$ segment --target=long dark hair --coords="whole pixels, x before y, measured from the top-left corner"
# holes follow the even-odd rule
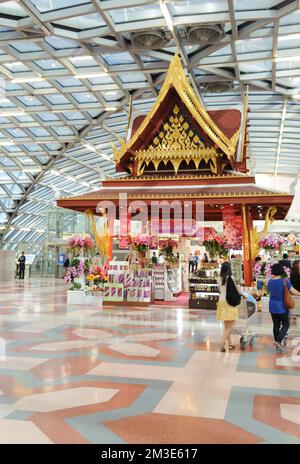
[[[299,266],[300,262],[299,260],[295,260],[293,264],[290,277],[290,281],[297,281],[299,277],[300,272],[299,271]]]
[[[231,276],[232,274],[231,264],[228,262],[224,262],[221,267],[220,276],[222,280],[221,281],[222,285],[225,285],[227,277]]]

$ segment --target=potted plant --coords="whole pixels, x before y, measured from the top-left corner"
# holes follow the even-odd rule
[[[221,234],[217,234],[215,235],[210,237],[203,241],[203,245],[206,249],[210,256],[211,260],[215,260],[218,257],[227,253],[227,251],[225,247],[225,239]]]
[[[162,240],[159,240],[158,245],[161,251],[164,256],[166,261],[171,267],[173,266],[177,266],[179,261],[177,257],[175,256],[174,255],[173,250],[178,247],[178,243],[176,240],[172,239],[166,239]]]
[[[68,249],[69,253],[70,252],[74,255],[82,255],[83,257],[84,252],[90,251],[94,248],[94,244],[93,240],[90,235],[86,234],[82,235],[78,234],[76,234],[69,239],[67,243]]]
[[[269,234],[259,239],[258,243],[261,248],[270,253],[271,257],[273,257],[275,253],[280,251],[285,241],[284,237],[280,235],[276,234]]]
[[[146,253],[148,249],[152,246],[153,238],[150,236],[146,234],[141,234],[143,235],[139,235],[132,237],[132,243],[133,247],[139,254],[140,261],[140,265],[143,269],[144,268],[146,263]]]

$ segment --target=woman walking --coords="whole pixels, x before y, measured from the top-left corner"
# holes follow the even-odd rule
[[[288,332],[290,324],[289,319],[289,310],[285,308],[284,301],[284,294],[285,290],[284,286],[286,286],[292,295],[300,296],[300,292],[298,291],[292,286],[290,281],[281,277],[283,273],[283,266],[279,263],[277,263],[272,266],[272,277],[268,283],[268,289],[270,293],[270,298],[269,309],[273,322],[273,332],[275,345],[278,351],[286,352],[286,350],[282,343]]]
[[[245,295],[240,287],[236,285],[232,277],[232,272],[230,262],[224,262],[221,267],[219,282],[220,294],[217,306],[217,315],[216,313],[217,320],[221,320],[225,323],[220,345],[220,351],[224,353],[227,349],[231,350],[236,347],[231,342],[231,335],[234,323],[238,318],[238,309],[237,307],[240,301],[240,297]],[[229,298],[231,302],[227,302]]]

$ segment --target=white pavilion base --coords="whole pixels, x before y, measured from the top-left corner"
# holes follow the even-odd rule
[[[102,307],[103,298],[102,297],[102,293],[98,294],[100,295],[86,295],[85,298],[84,303],[87,305],[91,305],[99,307],[99,306]]]
[[[74,305],[90,305],[100,307],[102,307],[103,302],[102,293],[98,295],[87,295],[85,291],[79,290],[68,290],[67,293],[67,304]]]
[[[83,305],[85,302],[85,292],[82,290],[68,290],[67,293],[67,304],[79,305]]]

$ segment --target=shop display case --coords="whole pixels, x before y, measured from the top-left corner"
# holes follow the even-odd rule
[[[216,306],[219,298],[219,288],[217,280],[213,277],[203,276],[192,276],[189,280],[189,290],[190,294],[189,299],[189,309],[201,309],[216,310]]]

